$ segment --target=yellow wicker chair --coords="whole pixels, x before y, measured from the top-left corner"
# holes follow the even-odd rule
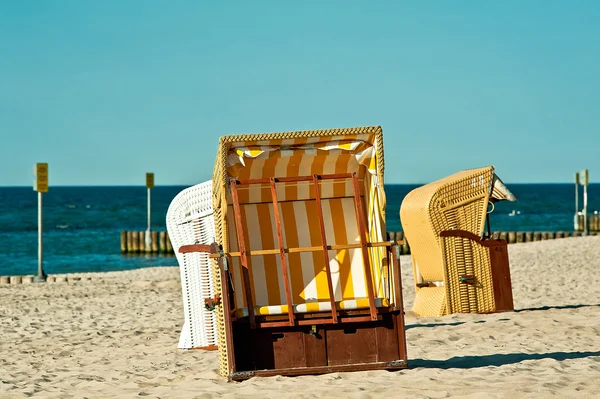
[[[513,304],[506,242],[502,240],[493,240],[483,236],[489,205],[501,200],[517,200],[495,174],[493,166],[481,168],[463,171],[411,191],[403,200],[400,211],[400,217],[405,235],[411,247],[416,294],[413,311],[420,316],[440,316],[452,313],[486,313],[513,309]]]
[[[213,177],[213,186],[216,238],[211,257],[215,259],[215,285],[219,294],[207,302],[217,313],[221,375],[233,380],[240,380],[256,376],[315,374],[343,371],[405,368],[407,360],[401,290],[398,243],[385,241],[385,196],[383,184],[383,138],[381,127],[355,128],[221,137]]]

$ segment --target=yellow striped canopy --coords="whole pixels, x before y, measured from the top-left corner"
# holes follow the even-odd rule
[[[355,173],[359,180],[364,207],[361,211],[368,225],[368,239],[372,242],[385,241],[385,197],[383,187],[383,150],[382,129],[378,127],[372,127],[221,137],[213,180],[215,217],[218,240],[225,252],[238,252],[238,246],[229,179],[234,178],[241,182],[257,179]],[[276,183],[276,188],[285,247],[310,247],[322,244],[312,181]],[[237,185],[243,234],[247,250],[276,249],[278,244],[270,184]],[[321,180],[320,185],[327,245],[360,243],[352,179]],[[300,253],[286,253],[292,298],[296,311],[325,308],[317,303],[329,301],[323,252],[304,252]],[[272,310],[286,303],[280,255],[256,255],[249,257],[249,273],[251,281],[253,304],[263,308],[258,314],[286,313],[288,307]],[[363,306],[367,293],[361,249],[347,249],[329,252],[335,299],[340,307]],[[388,285],[386,250],[382,248],[369,248],[375,297],[383,298]],[[236,308],[246,308],[246,304],[239,258],[233,258],[231,268],[234,290],[234,301]],[[311,307],[302,304],[316,304]]]

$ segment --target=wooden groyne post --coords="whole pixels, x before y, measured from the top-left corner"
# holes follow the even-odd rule
[[[173,248],[167,231],[152,231],[150,235],[150,252],[145,245],[147,231],[123,231],[120,233],[121,243],[121,253],[139,254],[146,253],[169,255],[174,255]],[[494,237],[504,240],[509,244],[530,242],[582,236],[582,231],[577,231],[571,232],[565,231],[551,232],[553,231],[519,232],[515,231],[509,232],[502,231],[493,233]],[[410,245],[403,232],[388,232],[387,235],[388,240],[404,241],[400,252],[404,255],[411,254]],[[591,235],[600,234],[600,215],[593,215],[590,219],[590,229]]]
[[[122,253],[135,254],[143,254],[148,253],[153,254],[174,255],[173,249],[170,240],[166,231],[152,231],[148,233],[148,231],[121,231],[120,236],[120,247]],[[149,247],[145,244],[149,242]]]

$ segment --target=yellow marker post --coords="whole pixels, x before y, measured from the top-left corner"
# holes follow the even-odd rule
[[[145,237],[145,247],[146,252],[151,252],[151,242],[152,244],[151,237],[151,189],[154,188],[154,173],[146,173],[147,200],[147,229]]]
[[[43,234],[42,199],[42,193],[48,192],[48,163],[37,163],[34,168],[34,175],[36,179],[34,181],[34,191],[38,191],[38,271],[33,280],[35,282],[46,282],[46,276],[43,270]]]

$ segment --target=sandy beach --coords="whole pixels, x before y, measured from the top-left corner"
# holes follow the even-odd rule
[[[402,263],[409,361],[409,369],[398,372],[379,371],[329,374],[320,376],[256,378],[240,383],[229,383],[215,372],[218,366],[217,352],[181,351],[177,347],[183,316],[178,267],[163,267],[130,271],[90,274],[91,280],[42,284],[0,285],[0,397],[79,398],[87,397],[212,398],[427,398],[600,397],[600,236],[510,245],[509,250],[516,311],[489,315],[453,315],[436,318],[416,318],[411,313],[413,295],[411,257],[403,256]]]

